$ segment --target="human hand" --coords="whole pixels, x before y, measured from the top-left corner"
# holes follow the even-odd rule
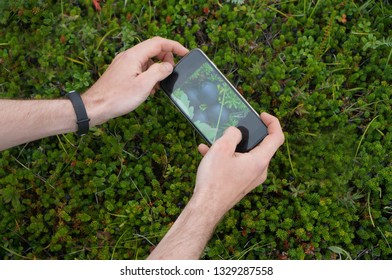
[[[236,146],[241,140],[242,136],[240,130],[234,127],[229,127],[225,132],[222,137],[215,142],[210,148],[202,143],[199,147],[199,151],[204,157],[201,162],[198,169],[194,194],[191,200],[197,205],[204,208],[210,214],[212,219],[219,221],[228,210],[229,210],[237,203],[248,193],[266,180],[269,163],[272,157],[280,146],[284,143],[284,136],[278,119],[275,117],[266,113],[262,113],[261,118],[268,128],[269,135],[257,146],[248,153],[239,153],[235,152]]]
[[[172,73],[174,64],[173,54],[183,56],[189,51],[179,43],[174,41],[158,37],[154,37],[118,54],[114,59],[108,68],[95,84],[82,95],[90,121],[90,126],[92,126],[103,123],[110,119],[126,114],[138,107],[143,102],[147,99],[150,94],[153,94],[158,87],[158,82],[162,80]],[[156,63],[151,59],[155,58],[162,62]]]
[[[228,128],[220,139],[215,142],[210,148],[203,144],[199,145],[199,150],[203,157],[198,169],[195,188],[193,196],[169,231],[150,255],[148,259],[195,259],[199,258],[218,223],[225,213],[243,198],[246,194],[265,181],[270,160],[277,150],[284,142],[284,136],[278,119],[266,113],[262,113],[261,118],[268,128],[269,133],[260,144],[248,153],[236,153],[235,150],[242,137],[240,130],[234,127]]]

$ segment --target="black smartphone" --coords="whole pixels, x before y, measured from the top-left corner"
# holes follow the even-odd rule
[[[238,152],[248,152],[262,141],[268,134],[267,128],[256,112],[240,94],[205,54],[199,49],[193,49],[177,63],[171,75],[170,75],[160,83],[160,87],[205,140],[211,145],[220,138],[227,127],[234,126],[238,128],[242,134],[242,139],[235,150]]]

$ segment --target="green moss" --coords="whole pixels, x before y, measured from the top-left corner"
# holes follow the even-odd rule
[[[213,1],[203,1],[193,4],[183,1],[129,1],[125,3],[111,0],[102,3],[102,12],[97,12],[89,2],[74,0],[63,4],[34,1],[13,1],[0,4],[0,96],[6,98],[58,98],[71,89],[85,90],[99,78],[117,53],[153,36],[158,35],[179,41],[189,48],[199,47],[205,51],[218,66],[241,91],[257,111],[267,111],[279,117],[287,140],[271,162],[268,179],[228,213],[218,227],[203,256],[207,259],[233,258],[250,259],[332,259],[349,256],[354,259],[390,259],[392,255],[392,188],[391,149],[392,138],[391,115],[392,96],[391,37],[391,6],[372,1],[369,5],[331,0],[312,5],[305,1],[286,1],[257,5],[244,1],[227,1],[217,4]],[[0,213],[0,228],[2,244],[1,259],[18,259],[22,257],[33,259],[145,259],[153,245],[158,243],[191,196],[198,164],[201,158],[196,145],[202,141],[162,93],[158,93],[133,112],[93,129],[83,139],[70,134],[47,138],[2,152],[0,156]]]

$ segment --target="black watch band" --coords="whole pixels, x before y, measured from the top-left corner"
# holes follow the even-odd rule
[[[78,130],[77,133],[80,137],[81,136],[85,134],[89,131],[89,123],[90,119],[89,119],[82,99],[79,93],[75,91],[70,91],[66,96],[71,101],[75,111],[77,119]]]

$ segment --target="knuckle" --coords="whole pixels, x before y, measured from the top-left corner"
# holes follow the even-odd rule
[[[278,146],[278,147],[284,144],[285,140],[285,137],[283,133],[281,131],[280,133],[275,135],[274,138],[276,140],[274,140]]]
[[[127,51],[122,51],[120,52],[115,55],[115,59],[118,59],[123,56],[126,52]]]
[[[267,178],[267,172],[265,172],[261,175],[260,180],[260,184],[262,184]]]
[[[152,39],[152,40],[157,41],[161,41],[163,38],[159,36],[154,36]]]
[[[259,174],[263,173],[266,168],[268,168],[269,162],[270,161],[264,158],[260,159],[258,159],[255,163],[254,167],[255,169],[255,173]]]
[[[280,133],[279,144],[282,145],[283,145],[285,141],[285,136],[283,132]]]
[[[121,55],[121,58],[126,60],[130,60],[128,59],[132,60],[134,57],[133,50],[131,49],[127,49],[129,50],[124,51],[117,55]]]

